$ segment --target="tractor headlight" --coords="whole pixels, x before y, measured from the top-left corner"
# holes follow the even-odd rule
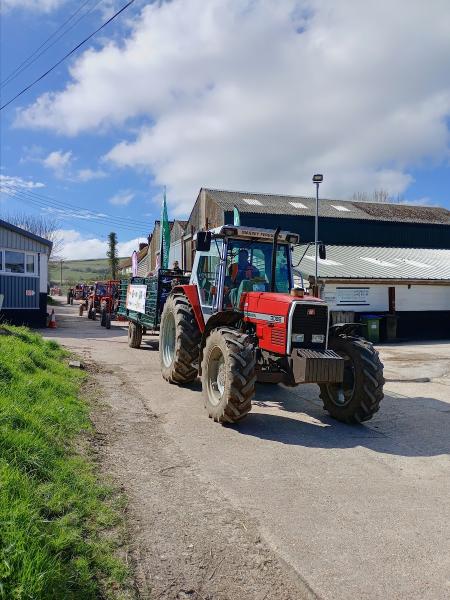
[[[312,337],[312,343],[323,343],[325,339],[325,336],[322,334],[313,334]]]
[[[300,343],[304,342],[304,334],[292,334],[292,338],[291,338],[293,343]]]

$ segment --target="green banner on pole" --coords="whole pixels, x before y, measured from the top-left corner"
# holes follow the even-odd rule
[[[168,218],[166,198],[166,191],[164,188],[164,195],[163,199],[161,219],[160,228],[160,268],[167,269],[169,265],[170,237],[170,227]]]
[[[233,214],[234,218],[234,222],[233,224],[237,226],[240,226],[240,215],[239,211],[237,207],[234,207]]]

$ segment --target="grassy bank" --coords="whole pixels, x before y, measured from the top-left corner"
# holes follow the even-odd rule
[[[49,342],[23,328],[8,328],[13,335],[0,335],[0,599],[88,599],[107,596],[116,597],[126,574],[124,568],[114,556],[114,542],[106,532],[118,522],[118,507],[113,490],[98,482],[93,465],[80,451],[80,434],[90,430],[87,405],[79,396],[84,374],[66,367],[65,354],[54,342]]]

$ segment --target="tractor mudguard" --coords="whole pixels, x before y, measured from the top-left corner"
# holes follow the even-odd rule
[[[199,299],[197,286],[192,284],[188,284],[186,285],[180,285],[176,286],[171,290],[171,294],[177,292],[181,292],[186,296],[190,303],[192,307],[197,323],[199,329],[202,334],[205,328],[205,323],[202,312]]]

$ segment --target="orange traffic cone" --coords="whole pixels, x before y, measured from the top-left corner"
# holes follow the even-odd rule
[[[52,309],[52,312],[50,318],[49,324],[49,328],[57,328],[55,312],[54,313],[54,309]]]

